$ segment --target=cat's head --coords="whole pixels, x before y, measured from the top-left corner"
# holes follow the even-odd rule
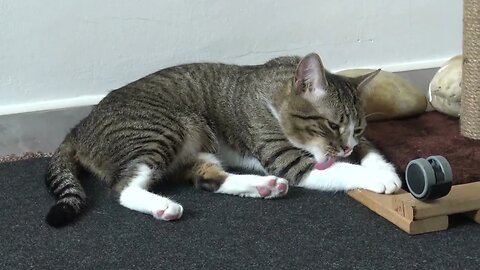
[[[356,78],[349,78],[329,73],[323,66],[320,57],[316,54],[310,54],[301,60],[297,67],[294,79],[291,84],[279,112],[280,122],[287,137],[295,145],[313,154],[319,162],[324,161],[327,156],[334,156],[345,157],[350,155],[362,136],[366,126],[366,121],[362,103],[360,99],[360,93],[366,84],[378,74],[379,70]]]

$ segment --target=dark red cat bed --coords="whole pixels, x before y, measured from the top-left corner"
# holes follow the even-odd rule
[[[395,164],[401,174],[404,174],[406,166],[410,160],[423,157],[423,158],[434,155],[442,155],[448,160],[452,168],[453,174],[453,184],[460,184],[480,181],[480,140],[472,140],[462,136],[460,133],[459,118],[455,118],[436,112],[429,112],[416,117],[405,119],[380,122],[372,122],[368,124],[366,137],[378,147],[387,158]]]
[[[367,136],[399,170],[400,175],[404,176],[405,168],[409,161],[418,158],[424,158],[434,155],[440,155],[447,158],[452,168],[454,185],[448,196],[429,202],[421,202],[404,190],[392,195],[377,194],[366,190],[356,190],[348,192],[350,196],[393,223],[410,234],[417,234],[448,229],[448,215],[455,213],[465,213],[480,224],[480,140],[475,141],[464,137],[460,134],[459,119],[436,112],[429,112],[413,118],[368,123]]]

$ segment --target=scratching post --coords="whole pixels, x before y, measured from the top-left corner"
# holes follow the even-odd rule
[[[480,139],[480,15],[480,1],[476,0],[464,0],[463,43],[463,52],[464,58],[463,69],[460,121],[461,133],[466,137],[474,139]]]

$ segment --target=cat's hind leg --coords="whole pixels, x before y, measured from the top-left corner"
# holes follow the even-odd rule
[[[148,191],[148,187],[150,186],[154,169],[150,168],[147,164],[139,164],[134,166],[135,171],[130,179],[125,180],[129,182],[121,189],[119,200],[120,204],[129,209],[152,215],[155,218],[167,221],[176,220],[182,216],[183,212],[183,207],[179,204],[165,197]]]
[[[222,167],[219,160],[213,154],[205,153],[200,153],[197,158],[192,169],[192,177],[195,187],[205,190],[217,193],[221,193],[246,197],[263,198],[269,199],[270,198],[280,197],[288,193],[288,181],[284,179],[273,176],[245,175],[228,173]]]

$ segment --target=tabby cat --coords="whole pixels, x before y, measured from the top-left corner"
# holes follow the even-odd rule
[[[57,200],[46,216],[47,223],[55,227],[63,226],[75,219],[86,204],[86,195],[77,177],[79,170],[84,167],[105,181],[118,192],[120,204],[130,209],[149,214],[158,219],[169,221],[182,217],[183,209],[179,203],[149,191],[150,186],[168,174],[189,180],[197,188],[213,192],[256,198],[274,198],[286,195],[290,185],[319,190],[334,191],[362,188],[379,193],[394,193],[402,184],[392,165],[384,160],[363,136],[366,122],[358,92],[379,72],[375,72],[355,78],[349,78],[329,73],[324,67],[319,56],[312,53],[303,58],[295,57],[279,57],[260,65],[242,66],[213,63],[197,63],[166,68],[111,92],[97,105],[89,115],[73,128],[51,158],[45,182]],[[231,166],[260,171],[267,175],[241,175],[227,172],[223,169]]]

